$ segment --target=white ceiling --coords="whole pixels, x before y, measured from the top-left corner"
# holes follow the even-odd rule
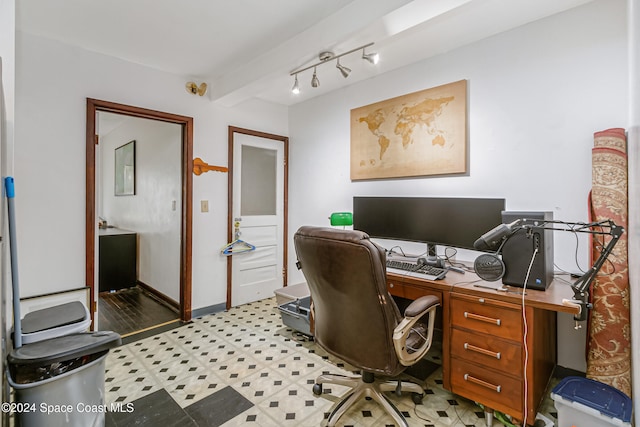
[[[592,0],[234,0],[108,0],[21,0],[16,2],[16,26],[18,30],[50,38],[86,49],[183,76],[209,85],[208,98],[229,106],[253,97],[285,105],[291,105],[370,77],[453,49],[556,13],[587,3]],[[318,61],[318,53],[327,50],[339,54],[371,42],[376,43],[368,52],[379,52],[380,64],[373,66],[361,60],[359,51],[341,58],[341,64],[353,69],[351,75],[345,80],[335,68],[335,60],[317,68],[320,87],[310,88],[312,69],[299,74],[301,94],[290,94],[293,81],[290,72]]]

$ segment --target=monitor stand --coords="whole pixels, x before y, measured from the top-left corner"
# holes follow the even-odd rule
[[[437,244],[427,243],[427,255],[430,256],[437,256]]]

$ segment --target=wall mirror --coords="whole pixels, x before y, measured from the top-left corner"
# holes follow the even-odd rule
[[[134,140],[115,149],[115,196],[135,195],[135,166],[136,154],[135,145],[136,141]]]

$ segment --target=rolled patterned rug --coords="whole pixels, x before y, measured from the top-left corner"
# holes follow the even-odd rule
[[[592,286],[591,297],[593,305],[588,322],[589,327],[587,349],[587,377],[610,385],[631,396],[631,356],[630,303],[627,246],[627,233],[623,233],[612,253],[598,274]],[[597,221],[610,219],[626,230],[628,229],[628,174],[625,129],[615,128],[594,133],[594,147],[592,151],[592,188],[590,196],[591,221]],[[592,260],[597,259],[610,237],[606,235],[603,242],[600,236],[592,238]]]

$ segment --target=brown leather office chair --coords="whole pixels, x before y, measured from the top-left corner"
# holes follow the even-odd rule
[[[351,387],[352,391],[332,409],[328,419],[328,426],[334,426],[340,416],[362,397],[371,397],[381,405],[401,427],[408,425],[402,414],[382,392],[395,390],[399,395],[403,389],[413,393],[414,402],[418,403],[422,400],[424,389],[416,383],[392,381],[387,378],[398,376],[407,367],[419,361],[431,346],[436,307],[440,301],[436,296],[424,296],[409,305],[402,317],[386,286],[386,256],[384,250],[369,240],[368,234],[359,231],[303,226],[295,233],[294,242],[299,265],[308,283],[313,304],[315,327],[314,336],[317,343],[329,353],[361,370],[361,375],[350,376],[334,375],[322,375],[317,378],[312,392],[317,395],[322,394],[322,384],[331,383]]]

